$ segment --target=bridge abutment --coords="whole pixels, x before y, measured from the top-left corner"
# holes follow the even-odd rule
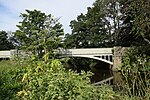
[[[114,47],[113,48],[113,55],[114,53],[113,58],[113,64],[112,71],[118,71],[118,69],[121,65],[122,61],[122,58],[124,54],[127,49],[126,47],[116,46]]]

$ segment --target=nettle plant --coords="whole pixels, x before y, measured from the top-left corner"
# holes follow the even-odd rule
[[[119,98],[119,95],[115,93],[111,87],[103,85],[99,87],[94,87],[96,86],[91,85],[90,79],[89,77],[93,74],[90,72],[85,73],[84,71],[81,71],[81,73],[77,73],[71,70],[67,70],[65,69],[59,59],[48,59],[45,61],[38,60],[33,57],[31,62],[25,68],[27,72],[24,75],[22,79],[22,81],[24,85],[21,91],[18,92],[17,95],[20,99],[35,100],[80,100],[106,100],[115,99]]]
[[[51,60],[47,63],[46,63],[43,61],[35,61],[26,67],[27,73],[25,73],[23,78],[22,81],[25,84],[22,91],[18,92],[18,94],[17,95],[24,99],[39,100],[39,99],[42,100],[69,100],[76,99],[81,100],[98,99],[98,93],[95,87],[91,85],[90,84],[90,79],[87,77],[91,75],[91,73],[90,72],[86,74],[85,72],[80,73],[76,73],[70,70],[65,70],[62,66],[61,62],[60,61],[56,59],[57,60]]]
[[[122,85],[124,89],[130,97],[131,96],[135,96],[147,98],[150,98],[150,68],[150,57],[148,55],[144,54],[143,55],[140,51],[139,53],[139,49],[135,48],[130,50],[129,50],[123,58],[122,65],[120,70],[124,80],[123,79],[124,84]]]

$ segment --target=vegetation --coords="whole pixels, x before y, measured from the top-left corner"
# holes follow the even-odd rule
[[[121,14],[121,19],[123,22],[120,28],[120,40],[121,44],[125,45],[125,43],[128,45],[136,45],[141,46],[147,44],[149,44],[149,40],[150,36],[149,38],[150,22],[149,24],[150,18],[150,13],[148,9],[150,8],[150,4],[149,0],[135,0],[137,1],[131,0],[128,1],[124,0],[120,0],[121,10],[122,16]]]
[[[0,50],[9,50],[14,48],[14,45],[13,44],[8,37],[8,33],[4,31],[0,31]]]
[[[16,63],[12,61],[0,61],[0,70],[1,68],[0,73],[0,96],[1,100],[11,100],[9,99],[13,100],[17,99],[16,95],[18,91],[20,91],[21,90],[23,85],[20,80],[21,80],[23,75],[24,75],[24,71],[20,65],[19,68],[17,64],[16,66]]]
[[[100,95],[102,91],[100,91],[90,84],[90,79],[88,78],[90,75],[90,73],[87,73],[87,75],[84,71],[81,73],[76,73],[70,70],[65,70],[59,60],[55,59],[56,60],[51,60],[47,63],[46,63],[42,61],[34,61],[29,65],[26,67],[27,73],[25,73],[22,79],[22,81],[24,84],[22,91],[20,91],[16,94],[19,96],[23,99],[27,99],[31,100],[35,99],[40,100],[56,100],[54,99],[61,100],[66,100],[64,99],[71,100],[75,99],[80,100],[87,100],[87,99],[91,100],[95,99],[96,100],[100,98],[115,98],[114,96],[115,94],[111,89],[110,93],[112,94],[105,94],[101,96]]]
[[[121,68],[121,72],[123,76],[123,83],[121,85],[123,89],[124,92],[130,96],[136,96],[140,98],[142,98],[146,100],[148,100],[150,97],[150,67],[150,56],[148,56],[144,54],[139,54],[139,49],[133,48],[128,51],[123,59]]]
[[[64,41],[63,45],[60,37],[63,33],[62,25],[59,22],[57,18],[53,18],[52,14],[46,15],[46,14],[36,10],[32,11],[28,10],[27,9],[25,14],[21,14],[22,19],[23,19],[17,27],[19,28],[14,34],[14,39],[17,45],[22,49],[30,51],[32,54],[27,58],[25,60],[21,58],[13,61],[1,61],[0,64],[0,98],[3,100],[15,99],[40,100],[75,100],[73,99],[82,100],[121,100],[119,99],[128,100],[142,100],[140,99],[149,100],[150,98],[150,34],[149,36],[150,28],[150,14],[149,10],[150,4],[149,0],[96,0],[93,5],[93,7],[88,7],[87,14],[80,14],[76,20],[71,21],[72,34],[67,34]],[[66,67],[61,63],[62,59],[58,59],[57,50],[58,48],[62,48],[65,43],[65,48],[86,48],[111,47],[115,45],[128,46],[132,46],[126,53],[122,60],[122,66],[120,67],[120,71],[123,77],[123,80],[121,84],[118,84],[118,90],[116,91],[113,90],[112,86],[106,85],[101,85],[98,87],[93,86],[90,82],[91,72],[86,71],[78,71],[78,73],[69,69],[65,69]],[[1,49],[10,49],[12,45],[8,39],[7,34],[4,30],[0,32],[1,40],[0,45]],[[86,65],[93,65],[97,62],[90,60],[83,60],[83,61],[79,58],[72,62],[76,63],[80,62]]]
[[[123,22],[122,25],[123,25],[120,30],[122,30],[122,34],[124,38],[121,40],[123,44],[126,43],[130,43],[131,46],[135,45],[126,53],[127,54],[123,58],[121,69],[121,72],[124,78],[123,90],[126,91],[127,95],[134,97],[137,99],[144,99],[149,100],[150,98],[150,89],[149,91],[150,85],[150,56],[149,49],[150,51],[150,46],[149,42],[150,42],[149,38],[150,22],[149,24],[150,18],[150,13],[148,10],[150,6],[150,2],[147,0],[135,0],[137,1],[131,0],[129,1],[121,0],[122,10],[121,9]],[[129,39],[129,41],[127,42],[125,41]],[[132,37],[132,38],[129,37],[133,36]]]
[[[70,48],[74,47],[77,48],[90,48],[107,47],[111,47],[115,45],[124,46],[142,46],[140,45],[150,44],[149,35],[150,25],[149,20],[150,22],[150,14],[149,10],[150,4],[149,0],[121,0],[96,0],[93,4],[93,6],[87,8],[87,12],[86,14],[82,14],[82,12],[79,16],[78,15],[76,20],[72,20],[70,24],[70,25],[72,29],[72,34],[68,34],[67,33],[65,42],[67,47]]]
[[[52,53],[55,52],[51,49],[53,48],[57,49],[58,46],[61,47],[61,37],[59,37],[63,35],[63,31],[62,26],[58,21],[58,19],[54,18],[53,17],[51,14],[47,15],[46,14],[41,12],[42,11],[33,10],[35,11],[26,10],[27,13],[21,14],[22,22],[19,22],[20,24],[16,26],[20,29],[15,31],[14,36],[16,38],[17,42],[22,49],[31,51],[34,54],[39,55],[37,56],[41,57],[49,51]],[[43,50],[44,52],[44,53],[42,52]]]
[[[110,47],[114,45],[114,36],[115,32],[112,30],[116,29],[117,25],[116,27],[117,24],[115,24],[116,22],[115,14],[109,13],[113,11],[109,11],[115,9],[112,9],[113,3],[114,2],[108,2],[111,0],[96,0],[93,5],[93,7],[89,7],[88,6],[87,11],[88,9],[87,14],[82,14],[78,16],[76,20],[72,20],[70,23],[70,25],[72,29],[72,34],[68,34],[67,33],[65,42],[67,47],[70,48],[74,47],[77,48],[93,48],[106,47]],[[113,20],[113,24],[112,22],[111,20]]]

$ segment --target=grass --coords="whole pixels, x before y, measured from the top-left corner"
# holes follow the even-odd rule
[[[6,71],[9,70],[14,70],[18,67],[15,66],[17,66],[14,61],[8,60],[3,60],[1,61],[0,62],[0,72]]]
[[[0,100],[8,100],[17,99],[16,97],[16,93],[21,90],[22,86],[22,83],[21,85],[20,81],[22,78],[23,74],[23,70],[19,67],[18,66],[16,62],[15,61],[7,60],[4,60],[0,61]]]

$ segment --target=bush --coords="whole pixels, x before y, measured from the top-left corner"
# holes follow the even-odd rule
[[[136,96],[140,98],[142,98],[146,100],[149,100],[150,96],[149,93],[150,95],[150,57],[147,55],[139,51],[141,49],[137,48],[135,48],[130,50],[129,50],[123,58],[122,62],[121,71],[121,72],[123,76],[123,81],[124,83],[122,84],[124,92],[131,97]]]
[[[18,92],[18,96],[24,99],[35,100],[100,100],[100,98],[103,100],[110,100],[117,97],[117,96],[114,91],[110,87],[106,86],[104,86],[97,88],[95,86],[91,85],[89,77],[92,74],[89,72],[85,73],[83,70],[81,73],[77,73],[70,70],[65,70],[59,60],[51,60],[46,63],[43,61],[33,61],[30,65],[26,67],[27,72],[24,76],[22,80],[25,84],[22,91]],[[106,87],[105,89],[103,88]]]
[[[7,60],[9,61],[1,61],[0,64],[0,70],[1,68],[0,73],[0,99],[3,100],[17,99],[16,97],[16,93],[21,90],[23,85],[22,84],[20,81],[22,79],[23,73],[23,69],[21,67],[17,67],[14,62]]]

